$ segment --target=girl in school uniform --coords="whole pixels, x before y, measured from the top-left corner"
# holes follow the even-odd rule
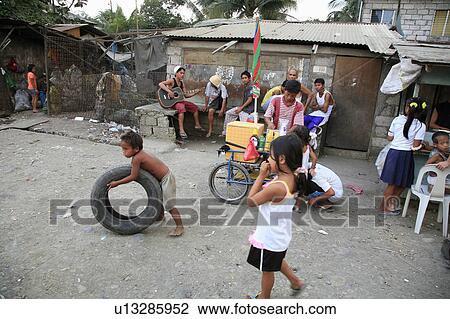
[[[389,129],[387,139],[391,142],[391,146],[386,158],[381,176],[381,180],[387,184],[384,194],[384,200],[382,204],[382,209],[385,215],[400,215],[400,208],[398,202],[399,197],[405,188],[409,188],[413,184],[414,176],[414,166],[413,151],[420,149],[426,130],[426,125],[422,122],[427,112],[427,103],[420,97],[407,99],[404,111],[404,115],[400,115],[393,120]]]
[[[256,231],[248,238],[251,246],[247,262],[262,272],[261,291],[255,296],[246,296],[250,298],[260,298],[265,299],[270,298],[275,278],[275,272],[281,271],[290,282],[290,286],[294,293],[299,293],[305,285],[303,281],[296,276],[285,260],[285,256],[291,239],[292,217],[292,212],[295,201],[295,192],[303,193],[306,181],[305,175],[293,173],[302,165],[302,154],[298,150],[303,148],[302,142],[294,133],[277,138],[272,142],[269,159],[261,165],[260,173],[251,190],[247,200],[249,207],[258,207],[259,211]],[[265,179],[271,173],[276,173],[278,177],[263,188],[262,186]]]

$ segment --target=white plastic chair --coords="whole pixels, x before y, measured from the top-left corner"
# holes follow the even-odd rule
[[[415,184],[411,186],[411,188],[408,192],[405,202],[402,215],[404,218],[406,215],[412,193],[419,198],[419,207],[414,232],[418,235],[424,218],[429,201],[440,202],[439,207],[439,212],[438,221],[442,220],[443,223],[442,228],[444,237],[448,237],[448,220],[450,200],[450,195],[445,195],[445,184],[447,175],[450,174],[450,167],[442,171],[437,168],[434,164],[423,166],[420,170]],[[437,176],[431,192],[428,191],[428,183],[422,186],[422,181],[426,173],[430,172],[434,172]]]

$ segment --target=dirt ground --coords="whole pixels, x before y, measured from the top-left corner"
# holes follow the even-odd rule
[[[50,199],[89,199],[91,188],[96,178],[109,168],[128,163],[117,146],[93,142],[91,125],[102,131],[101,125],[51,117],[49,122],[28,130],[13,129],[0,131],[0,171],[2,178],[0,189],[0,295],[6,298],[240,298],[259,289],[260,273],[246,263],[249,246],[246,238],[254,227],[248,226],[207,226],[197,223],[187,227],[185,235],[179,238],[170,238],[166,235],[173,225],[153,225],[143,233],[131,236],[116,235],[99,225],[80,225],[68,214],[58,216],[57,225],[50,225]],[[413,231],[416,213],[414,205],[406,218],[390,217],[376,228],[374,216],[361,216],[357,227],[349,227],[347,222],[343,227],[322,226],[312,221],[309,214],[296,215],[296,220],[303,218],[308,224],[294,228],[292,241],[286,259],[307,282],[307,288],[300,298],[450,298],[450,270],[439,253],[442,241],[441,226],[436,223],[436,208],[427,213],[421,234],[416,235]],[[201,140],[190,142],[182,148],[170,142],[145,139],[145,149],[156,154],[168,164],[176,175],[179,198],[211,198],[207,180],[213,165],[224,160],[215,152],[222,140]],[[358,196],[361,213],[374,213],[374,197],[382,193],[383,185],[379,183],[373,162],[324,155],[319,161],[338,173],[345,184],[353,183],[363,187],[364,193]],[[277,275],[273,298],[291,298],[288,283],[281,275]],[[136,198],[143,191],[136,185],[121,186],[114,196],[125,198]],[[323,218],[342,218],[348,215],[344,207],[333,212],[322,213]],[[227,209],[219,218],[232,220],[234,207],[226,205]],[[93,217],[90,208],[80,208],[80,216]],[[198,199],[194,208],[199,209]],[[347,189],[346,194],[351,195],[352,191]]]

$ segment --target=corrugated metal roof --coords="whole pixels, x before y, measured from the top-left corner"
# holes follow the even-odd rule
[[[431,63],[450,64],[450,45],[429,44],[425,44],[405,41],[406,42],[400,42],[393,45],[397,51],[400,58],[410,58],[414,61],[425,63]]]
[[[63,32],[71,30],[78,28],[80,28],[84,26],[86,26],[89,24],[59,24],[51,26],[51,29],[61,32]]]
[[[268,21],[261,21],[261,32],[263,40],[278,41],[291,41],[300,42],[323,43],[346,45],[358,45],[368,47],[371,52],[386,54],[391,54],[394,52],[388,48],[401,37],[399,34],[389,30],[386,25],[378,24],[345,23],[295,22]],[[240,39],[252,39],[255,31],[255,23],[244,19],[243,22],[224,25],[191,28],[164,32],[168,37],[177,38],[212,39],[221,39],[225,40]]]

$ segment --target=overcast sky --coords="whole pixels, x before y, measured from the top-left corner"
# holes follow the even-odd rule
[[[310,19],[319,19],[324,20],[329,12],[328,5],[329,0],[298,0],[297,10],[290,13],[293,16],[302,21]],[[89,15],[93,17],[97,15],[101,11],[108,9],[110,6],[110,0],[89,0],[87,6],[83,7],[82,11],[85,11]],[[135,0],[112,0],[114,9],[117,5],[121,6],[126,16],[129,16],[135,7]],[[183,10],[181,14],[184,19],[189,19],[192,15]],[[139,7],[143,2],[143,0],[137,0]]]

